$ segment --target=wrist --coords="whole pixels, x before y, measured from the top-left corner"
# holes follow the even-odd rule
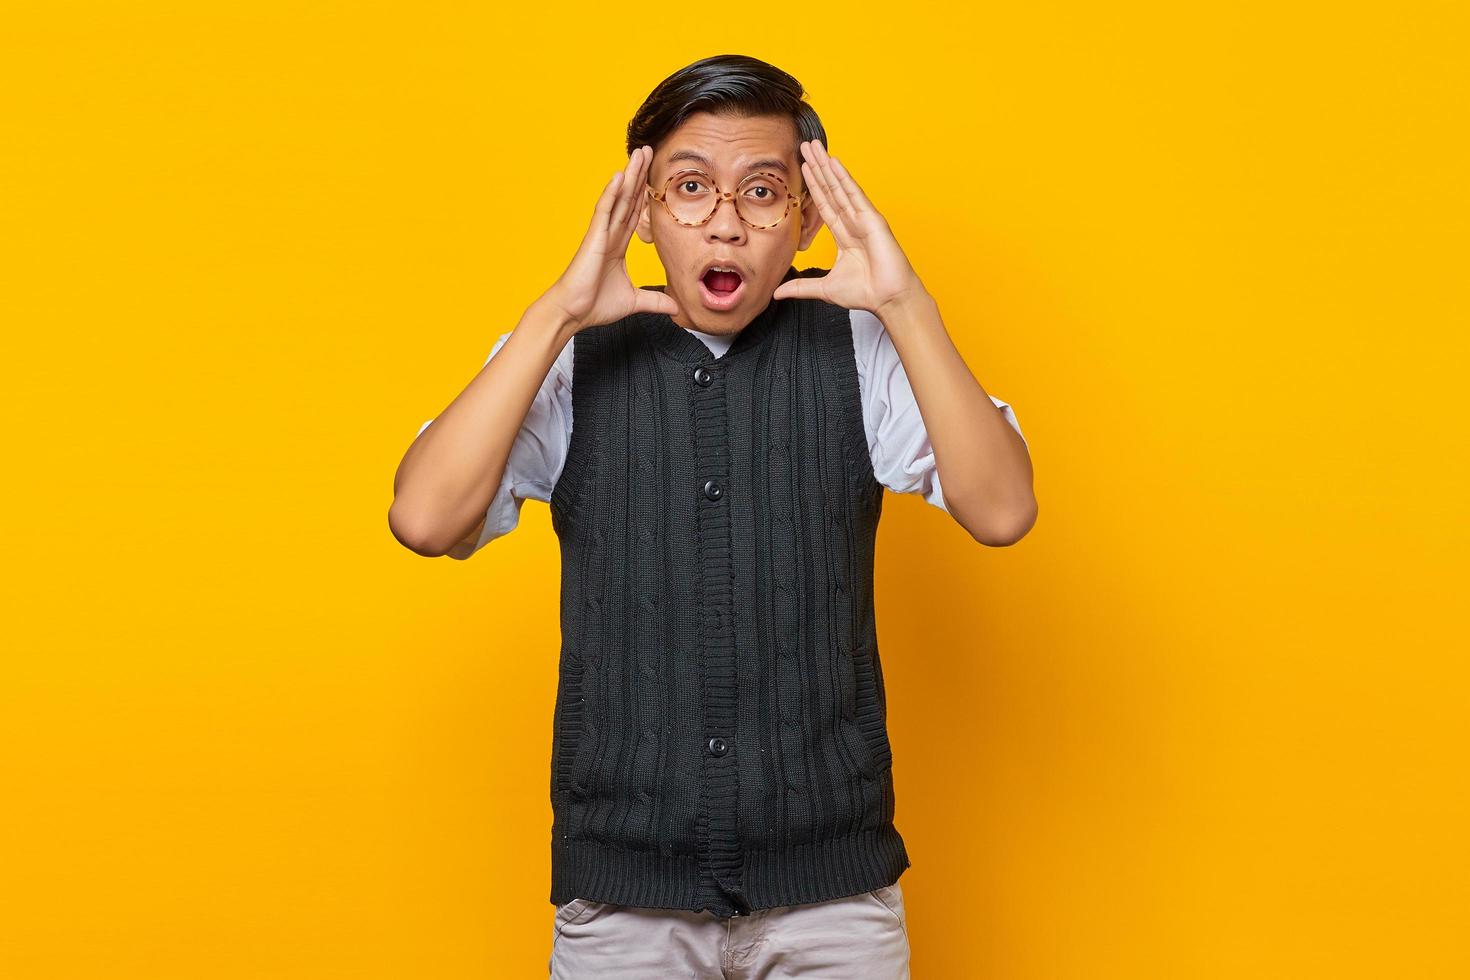
[[[553,286],[534,301],[525,313],[525,318],[535,323],[538,330],[544,330],[555,335],[562,340],[568,339],[581,330],[581,324],[567,310],[556,290]]]
[[[937,310],[937,302],[921,283],[916,283],[912,288],[889,299],[872,312],[889,328],[895,325],[910,322],[919,317]]]

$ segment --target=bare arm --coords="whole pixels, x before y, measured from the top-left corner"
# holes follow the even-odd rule
[[[934,299],[924,290],[879,312],[901,358],[933,448],[948,512],[980,543],[1002,547],[1016,542],[1034,525],[1038,509],[1033,490],[1032,464],[1025,443],[972,374],[948,334]]]
[[[822,141],[799,143],[804,181],[838,245],[838,257],[826,276],[785,281],[774,291],[774,298],[814,297],[845,308],[867,310],[882,320],[902,361],[933,448],[947,510],[979,543],[996,546],[1013,544],[1029,531],[1037,516],[1031,461],[1024,442],[972,375],[945,330],[938,308],[900,247],[887,222],[840,161],[828,155]]]
[[[675,300],[661,292],[634,288],[626,271],[626,251],[645,199],[643,190],[653,151],[645,146],[630,155],[628,164],[605,184],[580,247],[563,275],[528,308],[504,345],[451,404],[413,441],[396,470],[388,521],[396,540],[419,555],[436,557],[472,547],[483,525],[485,514],[504,475],[511,448],[539,390],[566,343],[579,331],[618,320],[636,312],[680,313]]]
[[[443,556],[471,535],[478,537],[489,503],[504,474],[511,447],[535,397],[561,350],[574,334],[573,325],[555,303],[543,296],[528,308],[498,354],[487,363],[463,391],[411,444],[395,473],[388,525],[403,546],[423,556]]]

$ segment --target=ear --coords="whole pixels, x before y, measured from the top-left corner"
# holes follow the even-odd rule
[[[808,250],[824,223],[818,206],[814,198],[809,195],[803,201],[800,208],[801,221],[800,226],[800,236],[797,248],[798,252]]]
[[[647,244],[653,244],[651,209],[657,202],[652,200],[647,189],[642,192],[639,217],[636,224],[635,231],[640,240]]]

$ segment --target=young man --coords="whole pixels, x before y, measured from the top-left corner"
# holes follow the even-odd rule
[[[910,862],[894,820],[892,761],[873,607],[873,550],[884,488],[921,493],[985,545],[1011,545],[1037,518],[1029,454],[1012,411],[978,385],[948,337],[937,308],[882,217],[843,165],[825,151],[826,135],[796,79],[754,58],[726,55],[698,61],[661,82],[628,125],[629,164],[604,187],[582,245],[563,274],[497,342],[481,372],[440,415],[424,424],[397,471],[389,522],[395,537],[419,555],[466,557],[515,526],[524,498],[548,500],[562,555],[562,646],[552,745],[552,975],[566,977],[908,977],[909,954],[899,877]],[[624,264],[633,231],[658,250],[668,284],[635,289]],[[831,270],[793,268],[825,221],[840,248]]]

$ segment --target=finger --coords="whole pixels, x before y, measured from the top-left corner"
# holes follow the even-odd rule
[[[640,147],[639,153],[641,162],[633,175],[629,188],[630,198],[630,207],[625,219],[626,228],[622,229],[629,240],[636,227],[647,199],[647,175],[651,169],[652,147]]]
[[[782,283],[773,291],[773,299],[821,298],[820,278],[795,278]]]
[[[809,192],[817,204],[820,214],[840,246],[847,244],[849,240],[846,228],[827,196],[821,176],[814,163],[809,162],[802,165],[802,172],[808,186]]]
[[[838,158],[830,157],[833,167],[837,176],[839,185],[845,192],[852,205],[855,212],[860,213],[876,210],[858,184]]]
[[[635,288],[635,312],[663,313],[672,316],[679,315],[681,311],[676,301],[670,296],[663,292],[644,288]]]
[[[840,244],[847,244],[852,240],[849,227],[845,219],[842,205],[835,193],[834,181],[824,165],[825,149],[818,141],[811,141],[811,158],[808,166],[814,175],[812,181],[820,195],[819,202],[825,220]]]
[[[604,188],[596,203],[591,225],[594,230],[598,228],[605,228],[622,177],[622,171],[614,173]]]
[[[642,160],[642,149],[638,148],[631,154],[627,163],[622,171],[622,179],[615,205],[613,209],[609,225],[610,232],[621,230],[623,224],[630,206],[631,191],[636,171]]]
[[[844,215],[856,213],[840,181],[834,165],[833,159],[826,151],[825,145],[817,148],[818,161],[824,180],[824,188],[837,211]]]
[[[603,243],[606,239],[609,217],[621,180],[621,170],[612,176],[599,197],[590,220],[587,233],[584,237],[584,246],[591,246],[600,251]]]
[[[620,232],[633,206],[637,188],[637,174],[642,165],[644,154],[641,146],[631,154],[623,172],[623,179],[619,191],[618,201],[613,214],[612,228]]]
[[[647,176],[650,171],[653,154],[652,147],[646,146],[640,149],[641,163],[636,169],[629,187],[630,197],[630,204],[622,233],[625,240],[630,240],[640,219],[647,200]]]

